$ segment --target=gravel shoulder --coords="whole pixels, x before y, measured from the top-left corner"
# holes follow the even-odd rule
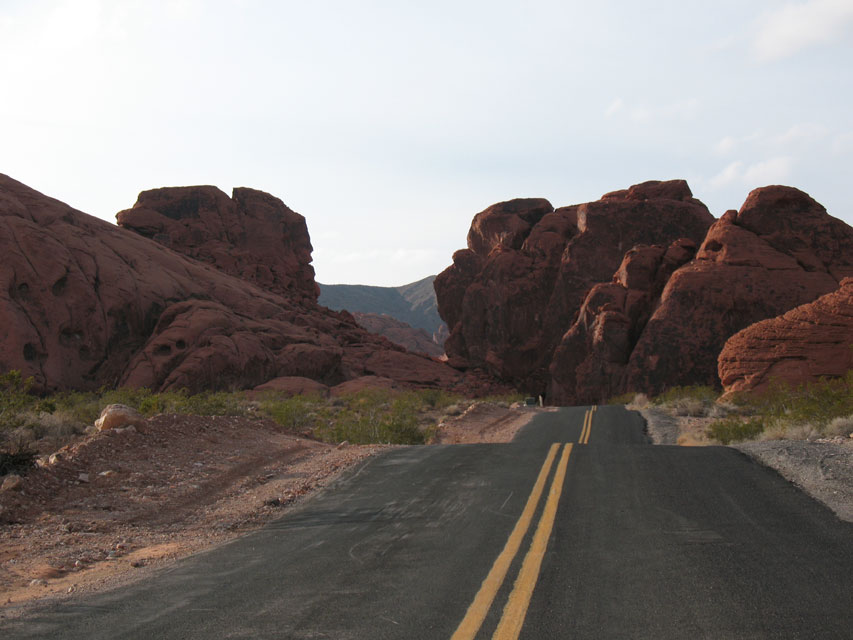
[[[388,449],[389,445],[330,445],[287,432],[271,420],[236,417],[210,417],[162,415],[152,418],[145,428],[105,431],[90,435],[60,450],[54,461],[26,474],[18,488],[0,492],[0,618],[15,617],[44,600],[76,598],[79,594],[111,589],[148,576],[172,566],[177,559],[220,545],[284,515],[290,507],[334,481],[340,474],[368,457]],[[536,412],[475,403],[464,413],[441,424],[435,442],[507,442]]]
[[[853,522],[853,438],[835,437],[815,440],[773,440],[738,443],[730,446],[748,455],[760,463],[775,470],[782,476],[825,505],[844,521]],[[697,446],[712,444],[703,433],[713,419],[681,416],[677,416],[655,407],[645,407],[638,409],[646,421],[648,434],[654,444]]]

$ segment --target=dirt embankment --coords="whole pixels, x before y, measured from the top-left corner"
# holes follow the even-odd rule
[[[771,440],[739,443],[732,446],[755,459],[762,464],[776,470],[782,476],[831,509],[842,520],[853,522],[853,437],[835,437],[810,440]],[[645,419],[649,436],[655,444],[698,446],[713,444],[704,433],[714,418],[679,416],[653,406],[638,409]]]
[[[208,417],[161,415],[150,420],[146,428],[106,431],[88,436],[61,450],[54,461],[26,474],[18,488],[0,492],[0,618],[20,614],[27,603],[111,588],[145,576],[185,556],[222,543],[283,515],[291,504],[329,483],[344,470],[389,446],[330,445],[289,433],[272,421],[237,417]],[[461,414],[443,423],[437,433],[436,442],[507,442],[536,412],[477,403]]]

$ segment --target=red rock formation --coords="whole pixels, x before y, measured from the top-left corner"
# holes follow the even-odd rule
[[[532,392],[544,392],[550,381],[549,366],[561,338],[574,322],[586,294],[594,284],[609,281],[620,264],[626,251],[638,244],[667,244],[686,237],[698,244],[714,219],[704,205],[693,197],[685,181],[649,182],[604,196],[600,201],[553,210],[545,199],[515,200],[494,205],[476,216],[468,236],[468,249],[455,252],[452,265],[436,278],[435,285],[440,314],[451,329],[445,348],[451,364],[457,367],[485,366],[490,373]]]
[[[824,208],[806,194],[792,187],[772,186],[752,191],[740,211],[726,213],[709,231],[694,260],[674,273],[663,292],[659,304],[632,353],[625,378],[624,389],[657,393],[670,386],[692,384],[720,385],[717,375],[717,358],[728,337],[756,322],[774,317],[836,289],[844,276],[853,275],[853,229],[841,221],[829,216]]]
[[[437,357],[444,355],[444,349],[431,338],[425,330],[415,328],[386,314],[365,313],[353,312],[353,316],[360,326],[371,332],[385,337],[392,342],[403,347],[412,352]]]
[[[844,278],[839,289],[789,311],[781,316],[755,323],[737,333],[727,340],[718,360],[719,376],[727,393],[763,389],[774,381],[795,385],[815,381],[822,377],[839,377],[853,369],[853,278]],[[826,250],[826,245],[821,245],[817,250]]]
[[[292,299],[316,300],[319,293],[311,263],[312,248],[304,217],[290,210],[281,200],[261,191],[245,188],[235,188],[231,198],[214,186],[193,186],[155,189],[141,192],[134,206],[117,214],[117,224],[200,261],[213,264],[220,270],[253,283],[264,289],[285,295]]]
[[[471,381],[437,361],[410,353],[359,327],[349,314],[330,311],[313,303],[314,288],[305,281],[307,236],[294,241],[295,255],[285,254],[291,240],[271,238],[263,247],[279,247],[275,265],[301,264],[292,277],[273,268],[273,292],[255,285],[262,280],[250,263],[250,231],[236,238],[238,260],[229,262],[212,230],[198,230],[184,237],[167,225],[172,248],[80,212],[0,174],[0,250],[4,257],[0,278],[0,371],[19,369],[43,390],[90,389],[118,384],[162,390],[185,387],[189,390],[251,388],[281,376],[304,376],[329,386],[367,375],[386,375],[406,386],[468,386]],[[236,190],[234,202],[207,187],[157,191],[156,207],[180,220],[187,211],[242,211],[252,220],[273,219],[273,228],[287,229],[277,200],[254,191]],[[212,261],[215,267],[177,253],[174,248]],[[188,194],[196,194],[199,204],[184,205]],[[223,232],[241,228],[238,221],[222,226]],[[171,193],[178,198],[173,207],[165,196]],[[301,235],[300,218],[291,220]],[[176,238],[183,238],[189,245],[176,245]],[[235,270],[249,280],[232,275]]]
[[[550,368],[552,379],[549,395],[559,400],[583,404],[598,403],[623,392],[625,373],[631,353],[649,318],[664,286],[673,272],[692,258],[696,251],[696,246],[691,240],[681,239],[668,247],[639,245],[628,252],[611,282],[594,285],[581,306],[577,321],[564,336],[554,355]]]

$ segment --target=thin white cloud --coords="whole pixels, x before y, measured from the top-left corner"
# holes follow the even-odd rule
[[[743,161],[735,161],[728,165],[716,175],[709,180],[709,182],[712,187],[719,188],[726,186],[738,181],[742,174],[742,170],[744,165]]]
[[[743,181],[748,185],[760,185],[783,182],[790,177],[793,163],[792,159],[787,156],[777,156],[751,165],[744,170]]]
[[[779,145],[786,146],[798,144],[808,144],[819,141],[828,134],[828,129],[824,125],[813,123],[800,123],[794,125],[781,134],[775,137],[774,142]]]
[[[731,153],[738,145],[738,140],[732,136],[725,136],[714,145],[714,150],[719,154],[725,155]]]
[[[747,165],[743,160],[734,161],[725,167],[707,182],[712,187],[718,189],[732,185],[741,185],[752,188],[769,184],[783,182],[790,177],[793,166],[793,159],[788,156],[776,156]]]
[[[770,62],[786,58],[808,47],[833,42],[849,32],[853,26],[853,0],[811,0],[795,4],[787,4],[774,12],[767,14],[761,19],[754,42],[754,49],[758,59],[763,62]]]
[[[622,98],[616,98],[608,107],[605,112],[605,116],[609,118],[613,116],[623,109],[624,105],[624,102]]]

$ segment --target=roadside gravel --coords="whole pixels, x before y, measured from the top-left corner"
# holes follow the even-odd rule
[[[835,437],[813,440],[774,440],[739,443],[731,446],[750,456],[762,464],[775,470],[786,479],[829,508],[842,520],[853,522],[853,438]],[[646,420],[648,435],[654,444],[692,446],[712,445],[703,432],[714,419],[678,416],[657,407],[636,408]]]

